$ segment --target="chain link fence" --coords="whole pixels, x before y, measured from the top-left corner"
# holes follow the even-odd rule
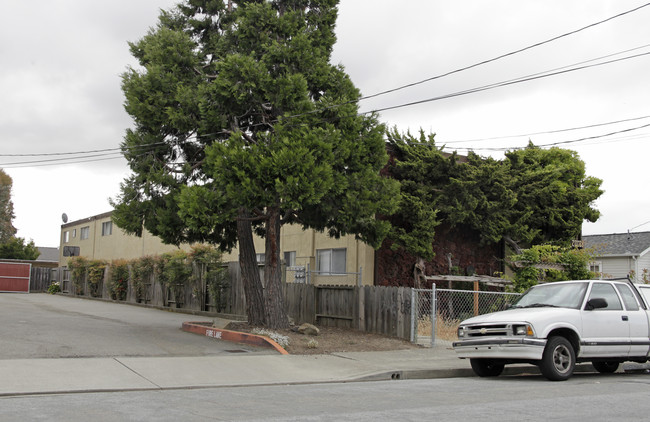
[[[436,289],[434,284],[433,289],[412,289],[412,329],[411,342],[431,347],[436,346],[449,347],[453,341],[457,340],[457,328],[461,321],[474,316],[506,309],[507,305],[512,303],[521,295],[517,293],[476,291],[445,289]]]

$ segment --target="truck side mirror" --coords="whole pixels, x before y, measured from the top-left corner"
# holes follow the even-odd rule
[[[607,300],[603,298],[591,298],[587,303],[584,309],[590,311],[595,309],[606,308],[608,305]]]

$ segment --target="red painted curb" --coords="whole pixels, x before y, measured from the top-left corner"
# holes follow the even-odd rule
[[[217,328],[211,326],[212,322],[185,322],[181,325],[183,331],[189,332],[223,340],[239,343],[248,344],[256,346],[273,348],[281,354],[288,355],[289,353],[275,341],[269,338],[263,336],[240,332]]]

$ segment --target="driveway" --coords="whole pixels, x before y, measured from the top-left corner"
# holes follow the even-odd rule
[[[230,343],[181,331],[181,324],[185,321],[210,321],[211,318],[202,317],[117,303],[107,302],[41,293],[29,294],[1,293],[0,298],[0,359],[68,358],[83,357],[152,356],[208,356],[247,352],[257,354],[275,353],[268,349]]]

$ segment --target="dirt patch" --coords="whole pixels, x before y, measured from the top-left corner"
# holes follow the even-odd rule
[[[316,336],[306,335],[290,330],[271,330],[281,335],[289,338],[289,344],[285,349],[288,353],[298,355],[327,354],[343,352],[386,351],[411,349],[420,347],[407,341],[396,338],[362,332],[356,330],[332,327],[319,327],[320,333]],[[236,322],[229,324],[225,329],[250,333],[254,331],[255,327],[250,326],[246,323]]]

